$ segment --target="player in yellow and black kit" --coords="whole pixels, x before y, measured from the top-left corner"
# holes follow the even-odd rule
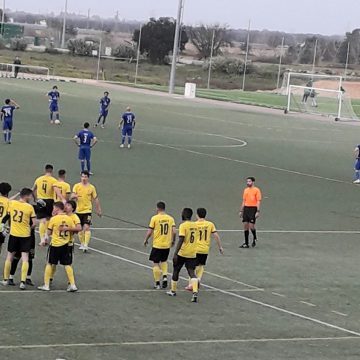
[[[53,273],[52,265],[56,265],[59,263],[64,266],[68,279],[69,285],[67,289],[68,292],[76,292],[77,288],[75,284],[74,274],[72,266],[72,252],[69,251],[69,244],[72,240],[72,232],[76,231],[75,225],[72,219],[64,211],[64,204],[61,202],[54,203],[53,216],[50,221],[48,227],[48,235],[51,236],[51,240],[48,252],[48,257],[44,275],[44,285],[37,288],[40,290],[50,291],[50,279]],[[42,242],[43,247],[46,242]]]
[[[71,188],[70,184],[65,181],[66,174],[65,170],[62,169],[58,171],[58,180],[53,184],[54,194],[54,199],[53,197],[54,202],[62,201],[65,204],[67,200],[69,200],[71,193]]]
[[[10,184],[6,183],[0,183],[0,252],[1,254],[1,250],[3,243],[4,243],[6,238],[7,232],[5,228],[5,224],[3,223],[3,219],[7,216],[8,210],[9,205],[10,201],[8,197],[11,190],[12,189]]]
[[[4,279],[3,284],[8,286],[8,280],[10,275],[11,265],[15,254],[20,252],[22,260],[21,277],[20,289],[25,290],[26,286],[25,283],[29,267],[29,254],[31,247],[31,228],[34,228],[36,224],[36,215],[33,206],[29,204],[31,198],[33,195],[32,189],[25,188],[20,191],[20,200],[15,200],[11,201],[8,210],[8,215],[10,222],[10,234],[8,244],[8,252],[4,268]]]
[[[193,213],[192,209],[188,208],[184,208],[182,214],[183,223],[179,226],[179,240],[174,253],[173,262],[173,274],[171,284],[171,290],[166,293],[170,296],[176,296],[177,284],[181,268],[185,265],[189,275],[193,291],[192,302],[197,302],[198,296],[198,280],[195,273],[197,248],[196,239],[197,225],[191,220]]]
[[[149,260],[153,262],[153,274],[155,282],[155,289],[161,289],[160,283],[161,275],[163,276],[162,281],[162,288],[166,289],[168,285],[167,274],[168,276],[168,265],[167,261],[171,247],[175,244],[176,236],[175,221],[173,217],[165,213],[166,206],[164,202],[157,202],[157,214],[151,218],[148,231],[145,238],[144,246],[147,246],[149,239],[153,236],[153,244]]]
[[[49,164],[45,166],[45,174],[37,178],[34,183],[33,189],[34,193],[34,197],[38,204],[36,211],[36,215],[40,222],[39,227],[39,233],[41,242],[47,241],[47,226],[52,214],[54,199],[54,190],[53,186],[57,181],[53,176],[53,166]]]

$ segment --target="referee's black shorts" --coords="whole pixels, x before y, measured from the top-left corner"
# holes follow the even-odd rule
[[[243,217],[242,222],[244,223],[248,223],[255,224],[256,222],[256,217],[257,207],[249,207],[245,206],[243,210]]]

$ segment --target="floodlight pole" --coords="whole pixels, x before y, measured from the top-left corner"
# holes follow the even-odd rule
[[[101,55],[102,41],[102,37],[101,35],[99,45],[98,57],[97,70],[97,74],[96,79],[98,82],[99,78],[100,69]]]
[[[315,69],[316,61],[317,51],[318,39],[316,39],[315,44],[314,51],[314,55],[312,69],[312,74],[315,74]]]
[[[245,89],[246,74],[247,68],[248,57],[249,49],[250,34],[251,20],[249,20],[248,28],[247,39],[246,53],[245,57],[244,72],[243,76],[242,91],[246,90]]]
[[[350,46],[350,41],[348,41],[347,51],[346,60],[344,72],[344,80],[346,80],[347,76],[347,72],[349,60]]]
[[[61,47],[64,48],[65,48],[65,42],[66,26],[67,9],[68,0],[65,0],[65,4],[64,13],[63,21],[62,38]]]
[[[215,37],[215,33],[216,29],[214,28],[213,30],[211,46],[211,49],[209,63],[208,80],[207,85],[207,89],[210,89],[211,76],[212,68],[212,64],[214,48]]]
[[[142,29],[143,25],[141,23],[139,33],[138,47],[137,52],[136,68],[135,77],[134,85],[135,84],[136,86],[137,82],[138,74],[139,62],[141,51],[141,45]]]
[[[276,89],[279,89],[280,83],[281,71],[282,61],[284,45],[285,37],[282,38],[281,49],[279,61],[279,64],[277,80],[277,84]]]
[[[180,28],[180,24],[182,17],[184,0],[179,0],[178,11],[175,30],[174,43],[171,68],[169,86],[169,93],[170,95],[174,93],[175,87],[176,69],[178,50],[179,46]]]

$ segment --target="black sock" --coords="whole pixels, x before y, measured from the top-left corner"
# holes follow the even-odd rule
[[[16,272],[18,264],[20,260],[20,258],[14,258],[11,265],[10,275],[14,276]]]
[[[29,259],[29,266],[27,276],[30,277],[32,273],[33,265],[33,260],[31,259]]]
[[[251,230],[254,240],[257,240],[256,229],[253,229]]]
[[[97,124],[101,124],[100,123],[102,116],[99,116],[98,121],[97,119]]]
[[[244,232],[245,240],[245,244],[248,245],[249,243],[249,230],[245,230]]]

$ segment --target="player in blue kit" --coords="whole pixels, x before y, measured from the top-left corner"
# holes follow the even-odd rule
[[[90,125],[87,121],[84,125],[84,129],[82,130],[76,135],[74,137],[75,142],[79,148],[79,159],[81,163],[81,172],[85,171],[85,161],[86,163],[86,169],[90,175],[94,175],[91,172],[91,148],[97,143],[97,139],[93,133],[89,129]]]
[[[354,150],[355,162],[354,168],[355,172],[354,180],[353,183],[356,184],[360,184],[360,143],[359,146],[358,144]]]
[[[60,94],[58,90],[57,86],[53,86],[52,90],[47,94],[47,95],[49,99],[50,121],[51,124],[54,124],[54,114],[55,116],[55,123],[60,123],[59,106]]]
[[[131,147],[133,130],[135,127],[135,114],[132,112],[130,107],[127,107],[126,111],[122,116],[121,123],[120,121],[119,128],[123,127],[122,128],[122,139],[121,143],[120,148],[124,148],[125,144],[126,136],[128,139],[128,148],[130,149]]]
[[[3,122],[3,126],[4,140],[6,144],[11,144],[11,140],[13,124],[13,119],[14,111],[15,109],[19,109],[19,106],[14,100],[8,99],[5,100],[5,105],[1,107],[0,117]]]
[[[104,98],[103,96],[100,100],[100,110],[99,117],[96,124],[93,126],[96,127],[99,125],[100,125],[101,119],[103,120],[101,125],[101,129],[105,127],[106,118],[107,118],[110,105],[111,101],[109,97],[109,92],[105,91],[107,92],[104,92]]]

